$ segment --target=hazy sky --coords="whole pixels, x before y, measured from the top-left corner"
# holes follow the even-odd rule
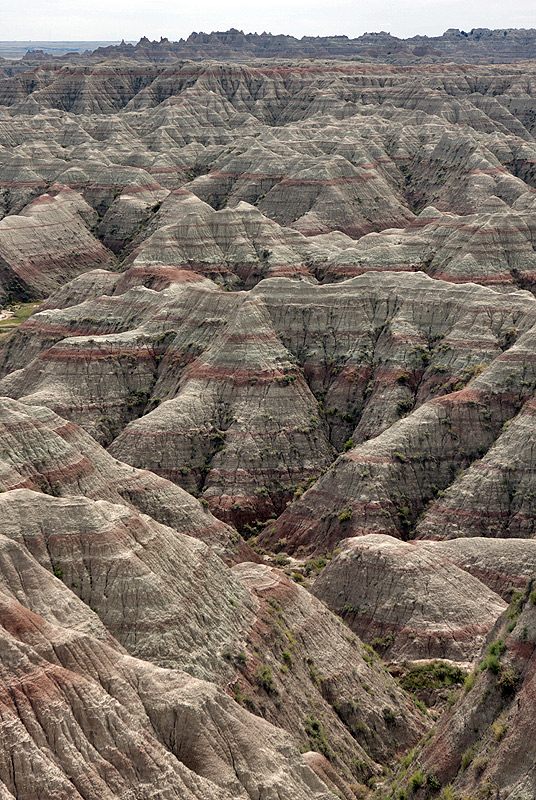
[[[234,27],[249,32],[289,33],[296,36],[345,34],[351,37],[370,31],[386,30],[397,36],[410,36],[417,33],[436,35],[451,27],[469,30],[473,27],[536,27],[536,0],[383,0],[281,0],[268,0],[264,3],[253,0],[200,0],[185,3],[177,0],[87,0],[82,4],[72,0],[0,0],[0,40],[90,40],[139,39],[143,34],[154,40],[166,35],[172,41],[186,36],[193,31],[225,30]]]

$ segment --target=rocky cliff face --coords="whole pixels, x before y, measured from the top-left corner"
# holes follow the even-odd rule
[[[2,378],[0,392],[34,404],[46,403],[58,413],[82,425],[115,456],[137,467],[147,468],[204,497],[216,515],[241,526],[279,514],[301,485],[319,476],[340,450],[347,450],[318,482],[269,529],[272,543],[285,537],[289,545],[327,551],[344,536],[375,529],[405,537],[427,502],[450,485],[457,486],[456,472],[480,458],[497,438],[508,435],[500,427],[514,416],[530,393],[520,385],[530,378],[517,353],[531,353],[535,306],[531,294],[511,293],[505,309],[503,295],[473,285],[453,287],[421,274],[391,274],[378,276],[365,275],[330,287],[280,278],[262,282],[251,294],[222,292],[212,284],[181,281],[159,292],[140,287],[60,309],[50,309],[32,317],[5,348],[5,369],[28,360],[27,366]],[[362,471],[363,493],[370,492],[360,511],[359,489],[349,488],[356,471]],[[472,439],[461,443],[457,431],[471,419]],[[428,511],[426,521],[438,513],[443,497]],[[408,465],[422,473],[418,483]],[[317,500],[322,506],[322,519],[313,506]]]
[[[351,628],[367,641],[373,641],[384,656],[390,659],[446,658],[470,663],[478,655],[487,634],[506,607],[506,603],[486,586],[431,547],[425,548],[384,535],[371,534],[345,540],[340,553],[327,566],[315,583],[312,592],[347,621]]]
[[[470,795],[529,798],[534,796],[535,786],[533,768],[534,746],[531,734],[533,703],[535,607],[531,593],[532,581],[527,592],[521,592],[490,636],[480,662],[455,706],[447,712],[439,724],[437,732],[415,758],[408,770],[409,781],[415,773],[425,776],[415,792],[415,797],[426,797],[426,775],[432,775],[433,786],[449,785],[449,790],[456,798]]]
[[[452,29],[437,37],[419,36],[402,39],[385,32],[366,33],[354,39],[344,36],[295,38],[287,35],[245,33],[234,28],[224,32],[200,33],[194,32],[187,38],[171,43],[166,37],[154,42],[144,37],[135,45],[122,43],[118,46],[101,47],[92,53],[93,58],[126,56],[141,61],[169,62],[179,58],[205,59],[300,58],[354,58],[359,56],[364,60],[378,60],[399,63],[409,63],[423,61],[457,61],[463,63],[498,63],[536,58],[536,29],[501,29],[473,28],[469,32]]]
[[[325,283],[373,270],[421,270],[444,280],[531,289],[534,279],[533,230],[534,144],[532,66],[370,66],[353,63],[230,64],[179,62],[171,66],[108,61],[86,66],[41,62],[0,81],[0,214],[7,217],[1,224],[3,298],[43,297],[79,272],[115,262],[176,267],[205,275],[228,288],[250,288],[263,278],[278,275],[311,275]]]
[[[60,626],[34,612],[35,586],[19,602],[12,596],[13,582],[9,581],[11,591],[1,593],[2,623],[2,663],[1,667],[2,749],[0,773],[3,797],[29,798],[51,794],[63,798],[116,798],[135,790],[137,797],[182,797],[190,799],[256,798],[260,793],[281,797],[326,800],[333,796],[300,755],[290,737],[242,708],[216,687],[177,670],[165,670],[126,655],[115,640],[103,641],[93,621],[94,636],[70,625],[67,617]],[[48,573],[34,561],[29,564],[27,553],[2,536],[2,567],[23,571],[26,580],[46,587]],[[49,608],[69,592],[57,578],[49,577]],[[81,602],[80,618],[96,616]]]
[[[247,547],[234,556],[250,560],[233,570],[220,559],[233,552],[233,534],[225,541],[226,530],[184,492],[160,481],[160,488],[152,488],[153,473],[142,473],[114,460],[87,435],[49,412],[6,401],[2,408],[4,462],[0,479],[7,490],[0,498],[5,555],[3,591],[49,622],[92,636],[161,668],[180,670],[218,685],[232,696],[234,705],[242,706],[288,730],[297,746],[319,749],[328,758],[343,781],[359,783],[379,772],[380,764],[400,750],[400,738],[417,741],[426,724],[411,700],[394,682],[375,657],[320,602],[276,570],[252,563]],[[380,714],[387,707],[397,723],[388,722]],[[153,513],[153,518],[133,510],[135,505]],[[203,530],[195,525],[195,513],[204,520]],[[154,518],[168,519],[169,525],[158,524]],[[183,500],[183,509],[177,508],[176,497]]]

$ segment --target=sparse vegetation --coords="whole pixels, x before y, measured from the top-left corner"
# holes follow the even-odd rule
[[[348,521],[352,518],[353,514],[353,513],[352,509],[348,506],[338,515],[339,522],[344,523]]]
[[[314,714],[309,714],[304,721],[304,727],[311,749],[320,753],[330,760],[334,754],[328,742],[327,735],[324,727]]]
[[[474,758],[474,751],[472,747],[469,747],[462,755],[461,763],[461,767],[462,771],[466,770],[472,762]]]
[[[463,684],[467,674],[460,668],[448,662],[434,661],[428,663],[411,665],[398,680],[403,688],[410,692],[415,693],[421,691],[426,691]]]
[[[272,668],[267,664],[260,664],[256,673],[256,681],[258,686],[264,690],[267,694],[272,695],[277,694],[277,689],[274,685]]]
[[[32,313],[36,311],[40,304],[39,302],[29,302],[27,303],[17,303],[10,306],[6,309],[0,309],[12,312],[10,316],[4,319],[0,319],[0,333],[9,331],[15,328],[27,319]]]
[[[422,769],[417,769],[411,776],[409,780],[409,786],[410,790],[414,793],[423,785],[425,781],[425,777],[424,773]]]

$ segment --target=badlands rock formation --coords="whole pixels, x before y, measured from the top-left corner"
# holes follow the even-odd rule
[[[66,187],[54,186],[24,207],[19,214],[11,214],[0,219],[0,295],[11,300],[26,300],[38,298],[48,295],[79,272],[93,266],[110,266],[113,262],[113,257],[100,242],[96,241],[88,229],[97,222],[97,214],[78,193]]]
[[[194,32],[187,38],[172,43],[166,38],[151,42],[144,36],[136,45],[124,44],[97,48],[92,58],[125,56],[141,61],[172,61],[179,58],[251,59],[256,58],[354,58],[358,56],[364,60],[378,60],[399,63],[446,60],[476,63],[499,63],[536,57],[536,30],[472,28],[469,32],[449,28],[442,36],[431,37],[418,35],[407,39],[401,39],[385,32],[366,33],[354,39],[343,36],[297,38],[287,35],[246,33],[233,28],[223,32],[201,33]]]
[[[240,703],[290,731],[298,744],[308,743],[319,748],[350,781],[363,780],[378,771],[378,764],[400,750],[400,740],[418,739],[425,726],[411,701],[349,631],[306,591],[267,566],[250,563],[252,554],[244,544],[239,553],[250,562],[232,570],[218,557],[233,552],[233,534],[225,541],[227,530],[185,492],[147,472],[142,473],[112,459],[90,436],[46,410],[5,400],[2,407],[3,463],[0,482],[7,491],[0,496],[2,533],[59,582],[65,599],[47,609],[43,595],[30,608],[52,622],[87,629],[79,608],[92,608],[95,626],[105,640],[111,635],[135,656],[162,667],[178,668],[222,686]],[[133,510],[134,505],[169,523],[165,526]],[[383,708],[389,708],[397,722],[388,724],[381,715]],[[27,604],[25,583],[14,598]],[[27,578],[36,592],[38,584]]]
[[[15,325],[38,299],[41,307],[0,341],[0,615],[1,660],[0,795],[7,800],[153,798],[362,799],[376,786],[378,799],[439,796],[534,800],[530,742],[533,586],[535,568],[536,230],[535,69],[532,57],[533,32],[476,30],[402,42],[386,34],[326,41],[240,34],[195,34],[185,42],[140,43],[64,60],[42,57],[0,66],[0,303]],[[459,698],[429,712],[404,691],[381,662],[403,677],[438,658],[475,671]],[[322,59],[362,52],[364,61],[307,60],[322,46]],[[406,776],[396,760],[416,745]]]
[[[28,563],[29,555],[2,536],[2,566],[6,570],[10,590],[0,592],[2,657],[1,672],[2,746],[0,760],[0,779],[4,798],[33,798],[41,796],[68,798],[117,798],[133,792],[139,798],[170,798],[179,796],[191,800],[271,797],[327,800],[333,796],[300,755],[289,736],[246,711],[216,687],[177,670],[165,670],[126,655],[118,643],[99,635],[94,613],[80,602],[79,619],[87,619],[86,631],[66,616],[63,626],[55,624],[32,610],[37,582],[43,590],[48,573],[35,561]],[[13,597],[14,576],[21,573],[32,586],[22,603]],[[73,596],[56,578],[50,577],[49,609],[66,593]]]
[[[468,662],[479,654],[486,636],[507,605],[500,597],[466,571],[460,568],[430,547],[425,549],[417,543],[405,543],[385,535],[371,534],[345,540],[340,553],[329,564],[314,584],[313,593],[345,619],[351,628],[367,641],[373,641],[386,657],[399,659],[442,658]]]
[[[471,795],[528,798],[533,797],[536,790],[534,771],[534,740],[531,733],[533,721],[534,697],[534,663],[536,620],[536,606],[532,598],[536,599],[531,581],[526,593],[512,606],[497,627],[482,655],[481,662],[455,705],[446,712],[430,742],[419,752],[407,771],[409,778],[420,769],[426,775],[431,774],[435,777],[434,785],[451,785],[455,796],[467,797]],[[419,789],[414,796],[421,798],[426,796],[426,792]]]
[[[319,475],[342,449],[347,450],[320,480],[269,529],[272,543],[285,537],[290,545],[327,551],[341,538],[375,525],[396,536],[408,531],[426,502],[451,482],[456,472],[486,451],[527,394],[511,395],[528,375],[509,348],[518,336],[529,351],[536,304],[528,292],[510,293],[506,308],[503,295],[474,285],[452,286],[420,274],[365,275],[331,286],[280,278],[263,281],[250,293],[221,292],[213,284],[179,279],[164,290],[110,288],[109,277],[101,272],[87,274],[87,292],[94,295],[101,277],[106,295],[61,309],[49,309],[31,317],[3,348],[4,372],[28,362],[25,368],[13,371],[0,381],[0,392],[33,404],[45,404],[84,427],[117,457],[137,467],[149,469],[204,497],[215,514],[240,526],[281,513],[299,486]],[[459,389],[490,364],[469,386],[486,385],[484,376],[497,372],[492,389],[483,388],[481,404],[476,402],[476,389]],[[473,439],[460,443],[452,404],[461,424],[473,419]],[[497,399],[493,420],[486,400],[504,382],[505,404]],[[363,476],[364,506],[351,486],[356,469]],[[413,462],[423,476],[417,487],[407,465]],[[64,290],[67,299],[82,285],[78,284]],[[317,500],[322,503],[322,519],[313,507]],[[519,374],[510,372],[510,363],[517,365]]]
[[[235,533],[213,517],[191,496],[173,484],[147,471],[140,471],[114,459],[89,436],[80,429],[46,409],[26,406],[3,397],[0,403],[0,432],[2,440],[0,467],[0,488],[6,492],[23,487],[55,496],[87,495],[91,499],[100,499],[133,507],[152,516],[161,523],[172,525],[175,530],[196,537],[215,547],[232,561],[244,547]],[[254,557],[248,547],[245,552],[246,557]]]

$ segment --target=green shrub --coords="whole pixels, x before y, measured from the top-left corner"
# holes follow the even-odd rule
[[[473,760],[474,756],[474,752],[473,748],[469,747],[464,753],[461,760],[461,768],[464,772],[469,766]]]
[[[417,771],[413,773],[409,781],[409,785],[412,792],[416,792],[424,783],[425,777],[422,769],[418,769]]]
[[[492,730],[494,738],[497,743],[501,741],[504,737],[508,729],[508,725],[505,723],[501,723],[497,721],[492,724]]]
[[[479,776],[484,772],[489,763],[489,759],[483,756],[474,759],[473,764],[473,768],[476,774]]]
[[[311,748],[317,752],[319,752],[329,759],[334,755],[332,750],[329,745],[325,729],[319,720],[314,715],[310,714],[304,719],[304,728]]]
[[[501,667],[499,659],[497,655],[493,654],[489,654],[484,660],[481,665],[481,671],[488,670],[496,675],[499,673]]]
[[[499,656],[505,651],[506,647],[503,639],[498,639],[490,644],[487,649],[490,655],[495,655]]]
[[[346,507],[338,516],[339,522],[343,523],[351,519],[353,515],[353,511],[350,507]]]
[[[504,651],[506,647],[502,638],[491,643],[487,648],[488,654],[481,665],[481,670],[488,670],[497,675],[501,668],[499,657]]]
[[[319,556],[315,559],[312,559],[306,562],[304,569],[306,575],[309,575],[311,573],[318,574],[326,565],[330,557],[324,556]]]
[[[272,668],[266,664],[261,664],[258,669],[256,675],[256,679],[258,686],[262,688],[269,695],[277,694],[277,690],[273,682]]]
[[[401,401],[397,404],[396,411],[399,417],[402,417],[412,411],[414,404],[413,400],[408,399]]]
[[[437,776],[432,773],[428,773],[426,777],[426,781],[427,785],[432,793],[438,792],[441,788],[441,783]]]
[[[472,689],[475,684],[476,680],[476,673],[477,672],[473,671],[472,672],[468,674],[464,682],[464,692],[468,692]]]
[[[514,694],[515,692],[517,681],[517,677],[513,670],[509,668],[502,667],[499,676],[497,683],[500,692],[503,697],[508,697]]]
[[[465,677],[466,673],[460,668],[447,663],[436,660],[427,664],[411,666],[408,670],[399,680],[402,687],[410,692],[426,691],[456,685],[461,684]]]
[[[286,566],[290,563],[290,559],[284,554],[281,553],[276,556],[275,560],[275,564],[278,566]]]

